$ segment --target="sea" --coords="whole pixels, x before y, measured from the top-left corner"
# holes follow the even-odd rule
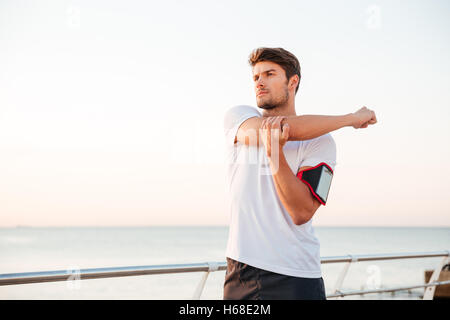
[[[76,270],[88,268],[158,265],[211,262],[225,262],[225,252],[228,234],[228,226],[152,226],[147,227],[32,227],[0,228],[0,274],[60,270]],[[166,300],[191,299],[204,273],[196,273],[134,276],[129,277],[0,286],[0,299],[58,299],[121,299],[161,299]],[[450,250],[450,228],[446,227],[315,227],[315,233],[321,244],[321,257],[352,255],[410,253]],[[351,263],[340,291],[412,286],[425,283],[425,270],[434,270],[443,258],[387,260]],[[209,273],[201,299],[222,299],[225,270]],[[413,289],[395,293],[376,293],[346,297],[342,299],[420,299],[425,289]],[[322,272],[327,295],[331,294],[345,263],[322,264]]]

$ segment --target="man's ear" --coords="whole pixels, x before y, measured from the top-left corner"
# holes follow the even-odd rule
[[[299,76],[296,74],[292,76],[291,77],[289,81],[289,87],[295,90],[299,82]]]

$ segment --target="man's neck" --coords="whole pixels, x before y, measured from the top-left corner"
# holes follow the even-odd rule
[[[289,105],[285,104],[287,105],[281,105],[276,107],[272,109],[263,109],[262,114],[263,117],[283,116],[296,116],[295,108],[295,104]]]

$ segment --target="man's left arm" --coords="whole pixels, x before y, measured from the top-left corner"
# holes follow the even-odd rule
[[[284,145],[288,140],[289,134],[289,127],[285,125],[281,132],[281,122],[284,117],[269,117],[262,122],[263,139],[273,178],[277,193],[282,203],[291,217],[294,224],[299,225],[306,223],[311,219],[320,206],[320,202],[314,198],[309,189],[294,173],[289,166],[285,157],[282,149]],[[301,171],[312,167],[310,166],[305,166],[298,169]]]
[[[282,203],[290,215],[295,225],[300,225],[306,223],[311,219],[321,204],[311,193],[307,185],[300,180],[292,171],[287,162],[283,152],[280,152],[278,170],[272,175],[278,195]],[[310,166],[301,167],[299,172],[312,167]],[[275,166],[271,164],[271,168]]]

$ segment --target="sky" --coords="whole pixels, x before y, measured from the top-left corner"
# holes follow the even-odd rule
[[[240,104],[256,105],[248,56],[257,47],[282,47],[296,55],[300,62],[302,78],[295,102],[297,115],[308,114],[341,115],[355,112],[364,105],[376,112],[378,123],[365,129],[343,128],[331,133],[337,144],[337,163],[327,205],[318,209],[313,219],[314,226],[450,226],[450,122],[450,19],[450,2],[445,0],[347,1],[85,1],[4,1],[0,2],[0,227],[29,226],[137,226],[160,225],[229,225],[229,212],[224,151],[223,116],[227,109]]]

